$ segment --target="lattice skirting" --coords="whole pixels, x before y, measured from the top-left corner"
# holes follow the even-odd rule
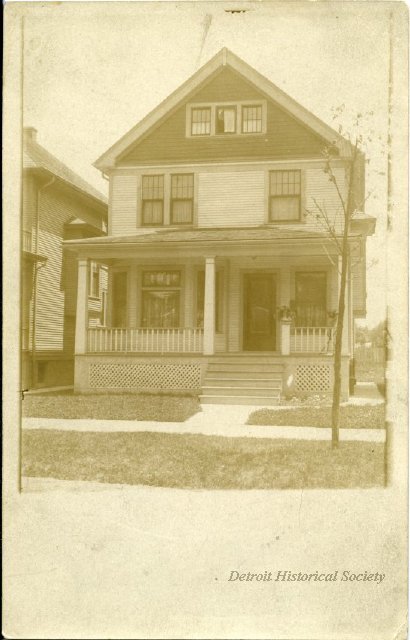
[[[297,365],[296,370],[296,390],[303,392],[328,392],[331,388],[331,375],[330,366],[325,364],[316,365],[314,364],[307,364],[303,365]]]
[[[107,364],[97,363],[89,365],[89,386],[93,388],[104,388],[129,389],[150,391],[163,390],[195,390],[201,387],[201,366],[197,364],[159,364],[155,363],[149,364]]]

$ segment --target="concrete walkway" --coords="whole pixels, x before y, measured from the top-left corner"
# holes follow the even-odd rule
[[[38,418],[23,418],[22,423],[23,429],[39,429],[104,432],[151,432],[193,434],[228,437],[248,437],[261,438],[311,440],[331,440],[331,429],[306,426],[301,427],[289,426],[267,426],[245,425],[249,416],[253,411],[263,408],[259,406],[215,404],[204,404],[201,411],[195,414],[184,422],[169,422],[124,420],[60,419]],[[358,441],[385,442],[385,429],[340,429],[340,437],[341,441]],[[364,405],[382,403],[383,399],[374,383],[358,383],[355,396],[350,398],[348,404]],[[288,405],[269,406],[269,410],[284,410],[292,407]]]

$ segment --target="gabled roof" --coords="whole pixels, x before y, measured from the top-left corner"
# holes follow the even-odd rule
[[[44,170],[71,186],[85,195],[97,201],[99,205],[106,206],[108,202],[107,198],[78,175],[57,158],[50,153],[35,140],[35,130],[30,127],[24,129],[23,168],[33,170],[37,169]]]
[[[283,109],[310,129],[330,143],[335,144],[342,156],[349,157],[351,152],[350,143],[330,127],[294,100],[273,83],[240,58],[224,47],[210,60],[127,133],[94,162],[95,167],[103,171],[114,167],[116,159],[135,143],[165,117],[172,110],[188,99],[190,94],[196,90],[222,68],[228,66],[254,84],[256,88],[263,92]]]

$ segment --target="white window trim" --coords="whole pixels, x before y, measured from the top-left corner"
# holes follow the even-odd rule
[[[101,266],[95,261],[90,261],[89,266],[89,298],[96,300],[101,300],[101,276],[100,272]],[[93,289],[93,274],[95,268],[98,274],[98,290],[97,294],[94,294]]]
[[[165,228],[172,229],[191,228],[197,226],[198,206],[198,172],[191,170],[177,170],[168,168],[160,172],[156,169],[148,169],[139,175],[138,179],[137,218],[137,228],[150,229],[156,229]],[[193,200],[192,221],[188,223],[172,223],[171,218],[171,187],[172,175],[189,175],[193,175]],[[163,223],[160,225],[143,224],[143,210],[142,181],[143,177],[148,175],[163,175],[164,179],[163,217]]]
[[[214,137],[220,139],[242,137],[249,138],[247,137],[265,135],[267,130],[267,100],[260,100],[234,101],[226,101],[210,103],[188,103],[186,106],[186,138],[203,140]],[[262,128],[261,132],[242,132],[242,106],[262,106]],[[216,132],[216,109],[222,107],[236,107],[236,132],[223,134]],[[191,131],[192,121],[192,109],[204,109],[208,107],[211,111],[211,123],[210,134],[196,135],[192,135]]]

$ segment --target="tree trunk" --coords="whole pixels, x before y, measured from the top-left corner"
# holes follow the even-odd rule
[[[343,237],[342,254],[342,260],[340,284],[335,346],[334,359],[334,379],[331,420],[332,424],[332,447],[337,447],[339,443],[339,426],[340,410],[341,388],[341,369],[342,347],[345,306],[345,297],[347,277],[348,257],[348,237],[346,232]],[[349,227],[345,223],[345,228]]]

